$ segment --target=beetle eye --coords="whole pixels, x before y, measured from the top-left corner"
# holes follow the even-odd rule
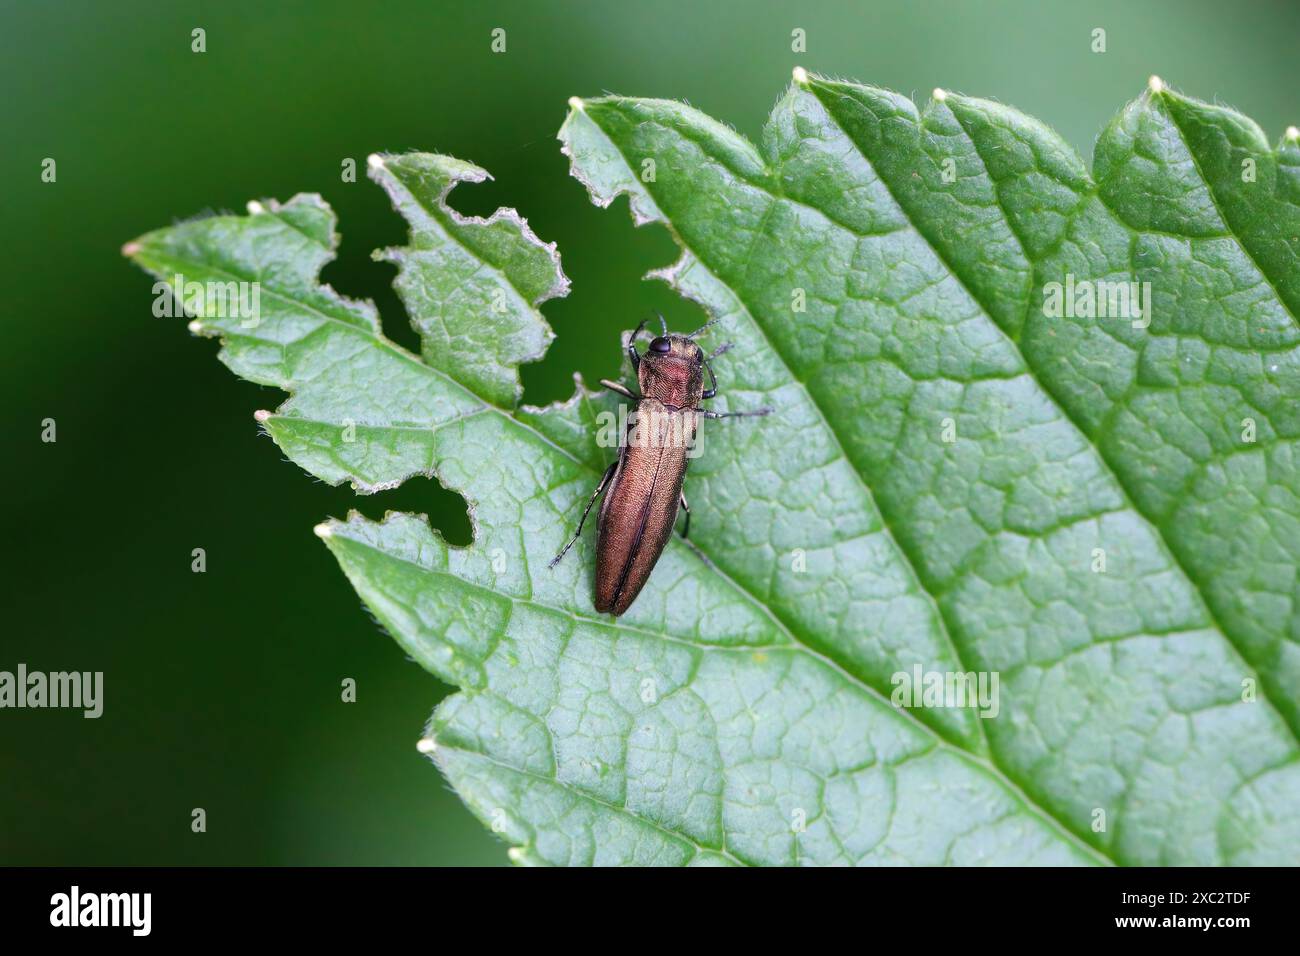
[[[653,339],[648,346],[650,350],[657,353],[665,354],[671,351],[671,344],[668,338],[661,336]]]

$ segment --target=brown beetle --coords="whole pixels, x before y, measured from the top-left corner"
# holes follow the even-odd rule
[[[658,316],[663,334],[652,339],[644,356],[637,351],[636,340],[648,322],[643,320],[627,341],[627,350],[641,389],[640,396],[614,381],[602,380],[603,386],[636,402],[617,460],[607,469],[583,512],[576,533],[549,564],[553,568],[578,539],[588,514],[603,491],[606,495],[598,517],[598,533],[595,606],[598,611],[620,616],[635,600],[660,556],[676,522],[679,506],[686,514],[683,538],[689,534],[690,512],[682,487],[699,419],[769,415],[769,407],[750,412],[719,413],[699,408],[699,403],[717,395],[717,381],[709,362],[731,347],[725,343],[707,357],[694,340],[708,325],[688,335],[669,334],[663,316]],[[707,371],[711,387],[704,389],[703,372]]]

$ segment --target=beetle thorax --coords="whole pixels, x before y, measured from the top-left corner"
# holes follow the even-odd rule
[[[703,389],[703,354],[699,347],[684,336],[669,336],[671,348],[666,354],[648,351],[642,356],[638,371],[640,389],[643,396],[656,399],[671,408],[696,408],[701,400]]]

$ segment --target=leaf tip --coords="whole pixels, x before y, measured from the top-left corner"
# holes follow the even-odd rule
[[[259,409],[254,412],[254,419],[259,423],[264,423],[270,418],[272,414],[269,410]],[[195,331],[194,326],[198,325],[197,321],[190,324],[191,331]]]
[[[319,538],[326,539],[332,536],[332,529],[329,522],[322,522],[314,526],[313,531]],[[257,414],[270,414],[260,412]],[[259,419],[260,421],[265,419]]]
[[[187,324],[187,328],[190,333],[196,335],[200,335],[203,331],[202,323],[198,319],[194,319]]]
[[[1158,75],[1152,74],[1148,80],[1148,90],[1154,95],[1158,95],[1164,92],[1165,88],[1164,81]]]
[[[384,157],[380,154],[376,153],[372,153],[367,156],[367,166],[372,169],[381,169],[385,168]]]
[[[124,244],[121,248],[121,254],[126,257],[133,257],[140,253],[142,247],[139,242],[133,240]]]
[[[1300,128],[1294,126],[1288,126],[1284,134],[1286,139],[1293,142],[1300,141]]]
[[[801,66],[794,66],[792,73],[793,82],[801,86],[806,86],[809,82],[809,75],[805,68]]]
[[[512,864],[518,865],[523,864],[527,858],[522,848],[518,847],[512,847],[507,850],[507,855]]]
[[[947,99],[948,93],[945,89],[937,87],[932,92],[932,98],[936,101],[942,103]]]
[[[247,212],[251,215],[259,215],[265,213],[265,206],[259,201],[255,200],[251,200],[246,203]]]
[[[578,96],[571,96],[567,101],[570,108],[575,111],[582,111],[585,107],[584,101]]]
[[[437,751],[437,742],[432,736],[427,736],[419,739],[416,744],[416,750],[422,754],[429,755]]]

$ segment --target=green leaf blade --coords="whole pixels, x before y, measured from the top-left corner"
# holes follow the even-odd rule
[[[292,459],[320,478],[373,492],[428,474],[469,502],[473,543],[452,548],[418,515],[325,522],[317,530],[359,595],[408,655],[460,690],[433,714],[420,745],[518,863],[687,865],[1292,863],[1300,830],[1296,644],[1296,331],[1291,310],[1295,143],[1269,150],[1248,120],[1164,92],[1128,107],[1099,141],[1095,176],[1047,127],[1006,107],[951,94],[921,109],[886,91],[810,78],[781,98],[757,148],[720,123],[677,103],[616,98],[578,103],[560,133],[574,170],[600,206],[626,194],[637,222],[663,222],[683,248],[680,260],[655,274],[718,320],[707,341],[736,343],[719,365],[719,410],[774,407],[767,420],[706,422],[702,456],[691,463],[692,545],[671,541],[640,599],[618,620],[591,608],[591,532],[554,571],[548,568],[613,452],[594,439],[620,402],[585,390],[550,408],[519,407],[518,364],[538,358],[552,337],[537,305],[568,288],[557,257],[512,210],[468,220],[445,205],[449,189],[487,174],[460,160],[423,154],[374,157],[370,172],[412,227],[408,246],[382,252],[423,344],[419,358],[385,340],[372,306],[339,297],[317,278],[337,244],[331,211],[315,196],[151,233],[126,250],[154,274],[262,283],[263,317],[253,328],[203,306],[197,330],[223,337],[223,358],[238,374],[291,392],[282,408],[257,418]],[[1151,327],[1043,314],[1043,288],[1066,278],[1151,281],[1155,296]],[[997,713],[891,702],[898,677],[913,672],[998,674]],[[1242,406],[1257,417],[1258,440],[1245,450],[1231,436]],[[1255,157],[1264,191],[1241,190],[1231,177],[1242,159]]]

